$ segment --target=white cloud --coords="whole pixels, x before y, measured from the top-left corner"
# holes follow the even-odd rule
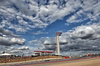
[[[21,50],[28,50],[30,48],[27,46],[23,46],[17,49]]]
[[[83,1],[83,4],[82,1],[76,0],[72,0],[68,1],[66,0],[62,1],[56,0],[57,1],[52,0],[48,1],[47,0],[43,1],[38,1],[40,2],[33,0],[26,1],[24,0],[19,1],[13,0],[8,0],[10,1],[3,0],[5,1],[1,1],[0,3],[4,3],[5,4],[0,4],[1,5],[0,8],[0,13],[2,16],[3,17],[0,25],[3,27],[7,27],[7,28],[16,30],[17,31],[27,32],[27,31],[32,29],[33,28],[44,28],[55,21],[59,19],[61,19],[66,16],[69,15],[70,15],[72,16],[69,16],[69,19],[67,19],[67,22],[73,23],[76,22],[81,22],[89,18],[91,20],[92,20],[96,19],[96,21],[100,10],[98,6],[99,6],[99,1],[97,2],[93,0],[92,0],[90,4],[89,2],[91,1]],[[87,18],[83,18],[83,15],[87,16],[85,17]],[[91,14],[91,12],[92,10],[94,14]],[[73,13],[75,12],[74,16],[73,14],[72,15],[70,14]],[[89,14],[88,12],[89,10]],[[48,5],[45,5],[46,4]],[[92,6],[94,7],[91,7]],[[80,9],[81,8],[83,9]],[[79,9],[81,10],[78,10]],[[82,18],[79,18],[80,17]]]
[[[98,18],[100,17],[99,15],[100,14],[100,7],[99,7],[100,1],[97,1],[97,0],[90,0],[89,2],[88,0],[84,0],[83,3],[81,3],[81,5],[79,5],[82,9],[77,12],[68,19],[66,21],[70,23],[77,23],[77,22],[82,22],[88,19],[90,19],[90,21],[92,22],[92,21],[99,21]],[[80,2],[81,2],[81,1]]]
[[[99,8],[100,1],[94,0],[82,0],[84,1],[76,0],[64,0],[66,1],[60,0],[51,0],[47,2],[47,0],[40,0],[42,1],[36,0],[17,0],[1,0],[0,3],[0,22],[1,20],[0,25],[1,27],[5,27],[9,29],[13,29],[17,31],[15,32],[27,32],[29,30],[36,28],[44,28],[49,25],[55,21],[59,19],[64,19],[62,18],[66,16],[69,17],[65,20],[69,23],[67,25],[71,23],[82,22],[89,19],[91,21],[89,21],[90,23],[94,21],[99,21],[100,19],[100,6]],[[89,49],[93,48],[99,44],[100,32],[98,29],[100,29],[100,24],[91,24],[93,25],[84,26],[80,26],[76,28],[73,29],[75,30],[71,30],[67,32],[60,37],[60,42],[62,43],[61,50],[69,50],[73,49],[80,50],[89,48]],[[0,28],[0,38],[1,42],[0,45],[5,45],[9,46],[10,45],[14,45],[18,44],[23,45],[25,39],[19,38],[18,35],[16,35],[11,32],[7,30],[5,30],[1,31],[2,29]],[[30,41],[30,43],[37,44],[42,44],[44,46],[41,47],[44,49],[54,49],[55,47],[55,41],[56,41],[55,37],[49,38],[51,37],[44,37],[37,41],[38,40]],[[42,34],[42,32],[37,31],[39,32],[34,34]],[[17,50],[19,51],[18,49],[14,50],[17,52]],[[45,44],[49,44],[47,45]],[[11,37],[8,37],[9,36]]]
[[[93,51],[97,51],[100,50],[99,45],[100,41],[99,43],[100,37],[100,30],[97,29],[100,29],[100,23],[95,23],[91,25],[82,25],[77,27],[72,30],[67,31],[69,32],[62,33],[62,34],[59,38],[60,42],[61,52],[66,51],[81,51],[83,52],[79,54],[90,53],[88,52],[93,53]],[[55,45],[56,41],[56,37],[43,37],[37,40],[33,40],[28,43],[34,44],[32,45],[38,44],[38,46],[33,47],[29,44],[31,46],[23,46],[17,47],[15,46],[14,48],[14,46],[10,48],[10,46],[7,51],[7,47],[3,47],[0,49],[5,50],[8,52],[21,55],[23,54],[27,55],[31,55],[35,52],[32,51],[43,49],[41,50],[45,49],[46,50],[55,50],[56,44]],[[28,53],[25,52],[27,51]],[[88,51],[86,52],[83,51]]]
[[[19,46],[21,47],[18,46],[16,47],[12,50],[11,48],[8,52],[18,55],[24,55],[22,54],[27,55],[33,55],[35,50],[37,50],[37,48],[29,46]]]
[[[1,46],[0,44],[0,53],[1,55],[4,50],[5,52],[13,54],[22,56],[23,54],[26,55],[33,55],[35,50],[37,50],[37,48],[36,47],[28,46],[17,46],[19,45],[15,46],[16,45],[12,46],[7,47],[9,46]]]
[[[79,27],[81,26],[77,27],[76,29],[73,33],[72,32],[73,36],[80,37],[87,38],[91,36],[95,33],[95,30],[93,28],[86,26],[88,27],[84,26]]]
[[[99,45],[100,41],[99,43],[100,37],[100,30],[97,29],[100,29],[100,23],[94,23],[91,25],[82,25],[75,28],[64,33],[61,33],[63,34],[59,37],[61,48],[61,52],[66,51],[74,51],[72,50],[77,51],[96,51],[100,50]],[[39,45],[41,49],[50,50],[55,50],[56,44],[56,37],[43,37],[38,40],[38,41],[40,45]],[[35,39],[34,42],[36,41]]]
[[[24,45],[25,41],[26,40],[22,38],[18,35],[13,34],[11,31],[7,30],[4,29],[0,27],[0,36],[1,34],[0,39],[0,45],[10,46],[13,45]]]

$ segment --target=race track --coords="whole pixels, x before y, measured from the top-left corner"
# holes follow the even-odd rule
[[[100,66],[100,57],[93,57],[89,58],[87,58],[79,59],[67,60],[57,61],[53,61],[52,62],[50,61],[48,62],[36,63],[31,64],[33,63],[29,64],[17,65],[15,66]]]

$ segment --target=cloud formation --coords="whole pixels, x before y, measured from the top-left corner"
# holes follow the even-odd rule
[[[63,17],[67,16],[66,21],[69,23],[81,22],[87,20],[91,20],[91,22],[94,21],[98,21],[99,19],[100,6],[99,8],[100,1],[98,0],[93,0],[89,1],[83,0],[79,1],[81,0],[69,0],[71,1],[65,0],[40,0],[42,1],[36,0],[18,0],[20,1],[12,0],[1,0],[0,3],[0,20],[1,24],[0,25],[3,27],[5,27],[9,29],[13,29],[18,32],[27,32],[29,30],[36,28],[44,28],[46,27],[55,21],[59,19],[63,19]]]
[[[23,45],[25,41],[26,40],[22,38],[18,35],[13,34],[11,31],[3,29],[4,28],[5,28],[9,29],[14,30],[19,33],[20,32],[28,32],[28,30],[34,30],[35,28],[39,28],[43,29],[47,27],[49,25],[57,20],[60,20],[64,18],[66,20],[66,24],[69,25],[73,23],[86,22],[86,24],[84,25],[79,26],[62,34],[62,36],[58,39],[60,39],[61,49],[61,51],[76,50],[99,50],[100,45],[99,47],[100,41],[99,43],[100,37],[100,31],[97,29],[100,29],[99,23],[94,23],[100,21],[100,10],[99,3],[100,5],[100,0],[17,0],[0,0],[0,36],[0,46],[3,46],[4,48],[8,48],[5,46],[19,45]],[[53,50],[55,49],[56,41],[55,43],[56,39],[55,37],[43,37],[38,40],[33,40],[29,42],[31,44],[29,45],[34,45],[36,48],[38,44],[40,47],[38,48],[48,50]],[[8,49],[15,49],[11,52],[19,53],[23,51],[24,49],[29,50],[28,47],[21,47],[18,49],[12,47],[12,48]],[[35,34],[44,34],[40,31],[35,32],[37,33],[33,32]],[[31,50],[33,50],[32,48]],[[1,48],[3,47],[0,47]]]
[[[10,46],[13,45],[24,45],[25,41],[26,40],[22,38],[18,35],[13,34],[11,31],[4,29],[0,27],[0,45]]]
[[[60,47],[62,52],[65,51],[73,51],[71,50],[76,51],[96,51],[100,50],[99,46],[100,47],[99,43],[100,45],[100,40],[99,42],[100,38],[100,30],[97,29],[100,29],[100,23],[95,23],[91,25],[83,25],[76,27],[71,30],[67,31],[68,32],[62,33],[63,34],[59,37],[60,43]],[[38,44],[42,45],[39,47],[44,50],[55,50],[56,46],[56,37],[44,37],[43,39],[43,37],[39,40],[34,42],[41,42]],[[32,43],[34,43],[33,41]]]
[[[0,53],[1,55],[3,51],[4,51],[8,53],[10,53],[16,55],[21,55],[19,56],[26,55],[33,55],[35,53],[32,51],[37,49],[35,47],[27,46],[17,46],[19,45],[15,46],[14,45],[7,47],[9,46],[4,46],[0,45]]]

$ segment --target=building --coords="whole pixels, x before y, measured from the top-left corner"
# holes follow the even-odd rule
[[[14,56],[14,55],[7,53],[2,53],[4,54],[0,54],[0,57],[9,57]]]
[[[56,35],[56,43],[55,50],[53,51],[33,51],[35,52],[35,56],[42,56],[49,55],[53,55],[51,54],[57,51],[57,55],[61,55],[60,52],[60,46],[59,41],[59,37],[62,33],[61,32],[57,32]]]
[[[48,55],[52,55],[52,53],[56,52],[54,51],[34,51],[36,57],[37,56],[43,56]]]

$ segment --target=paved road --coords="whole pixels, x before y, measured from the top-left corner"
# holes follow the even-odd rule
[[[100,66],[100,57],[94,57],[90,58],[86,58],[80,59],[66,60],[60,61],[56,61],[50,62],[52,61],[40,63],[34,63],[23,65],[16,65],[17,66]],[[14,65],[14,66],[15,66],[15,65]]]

